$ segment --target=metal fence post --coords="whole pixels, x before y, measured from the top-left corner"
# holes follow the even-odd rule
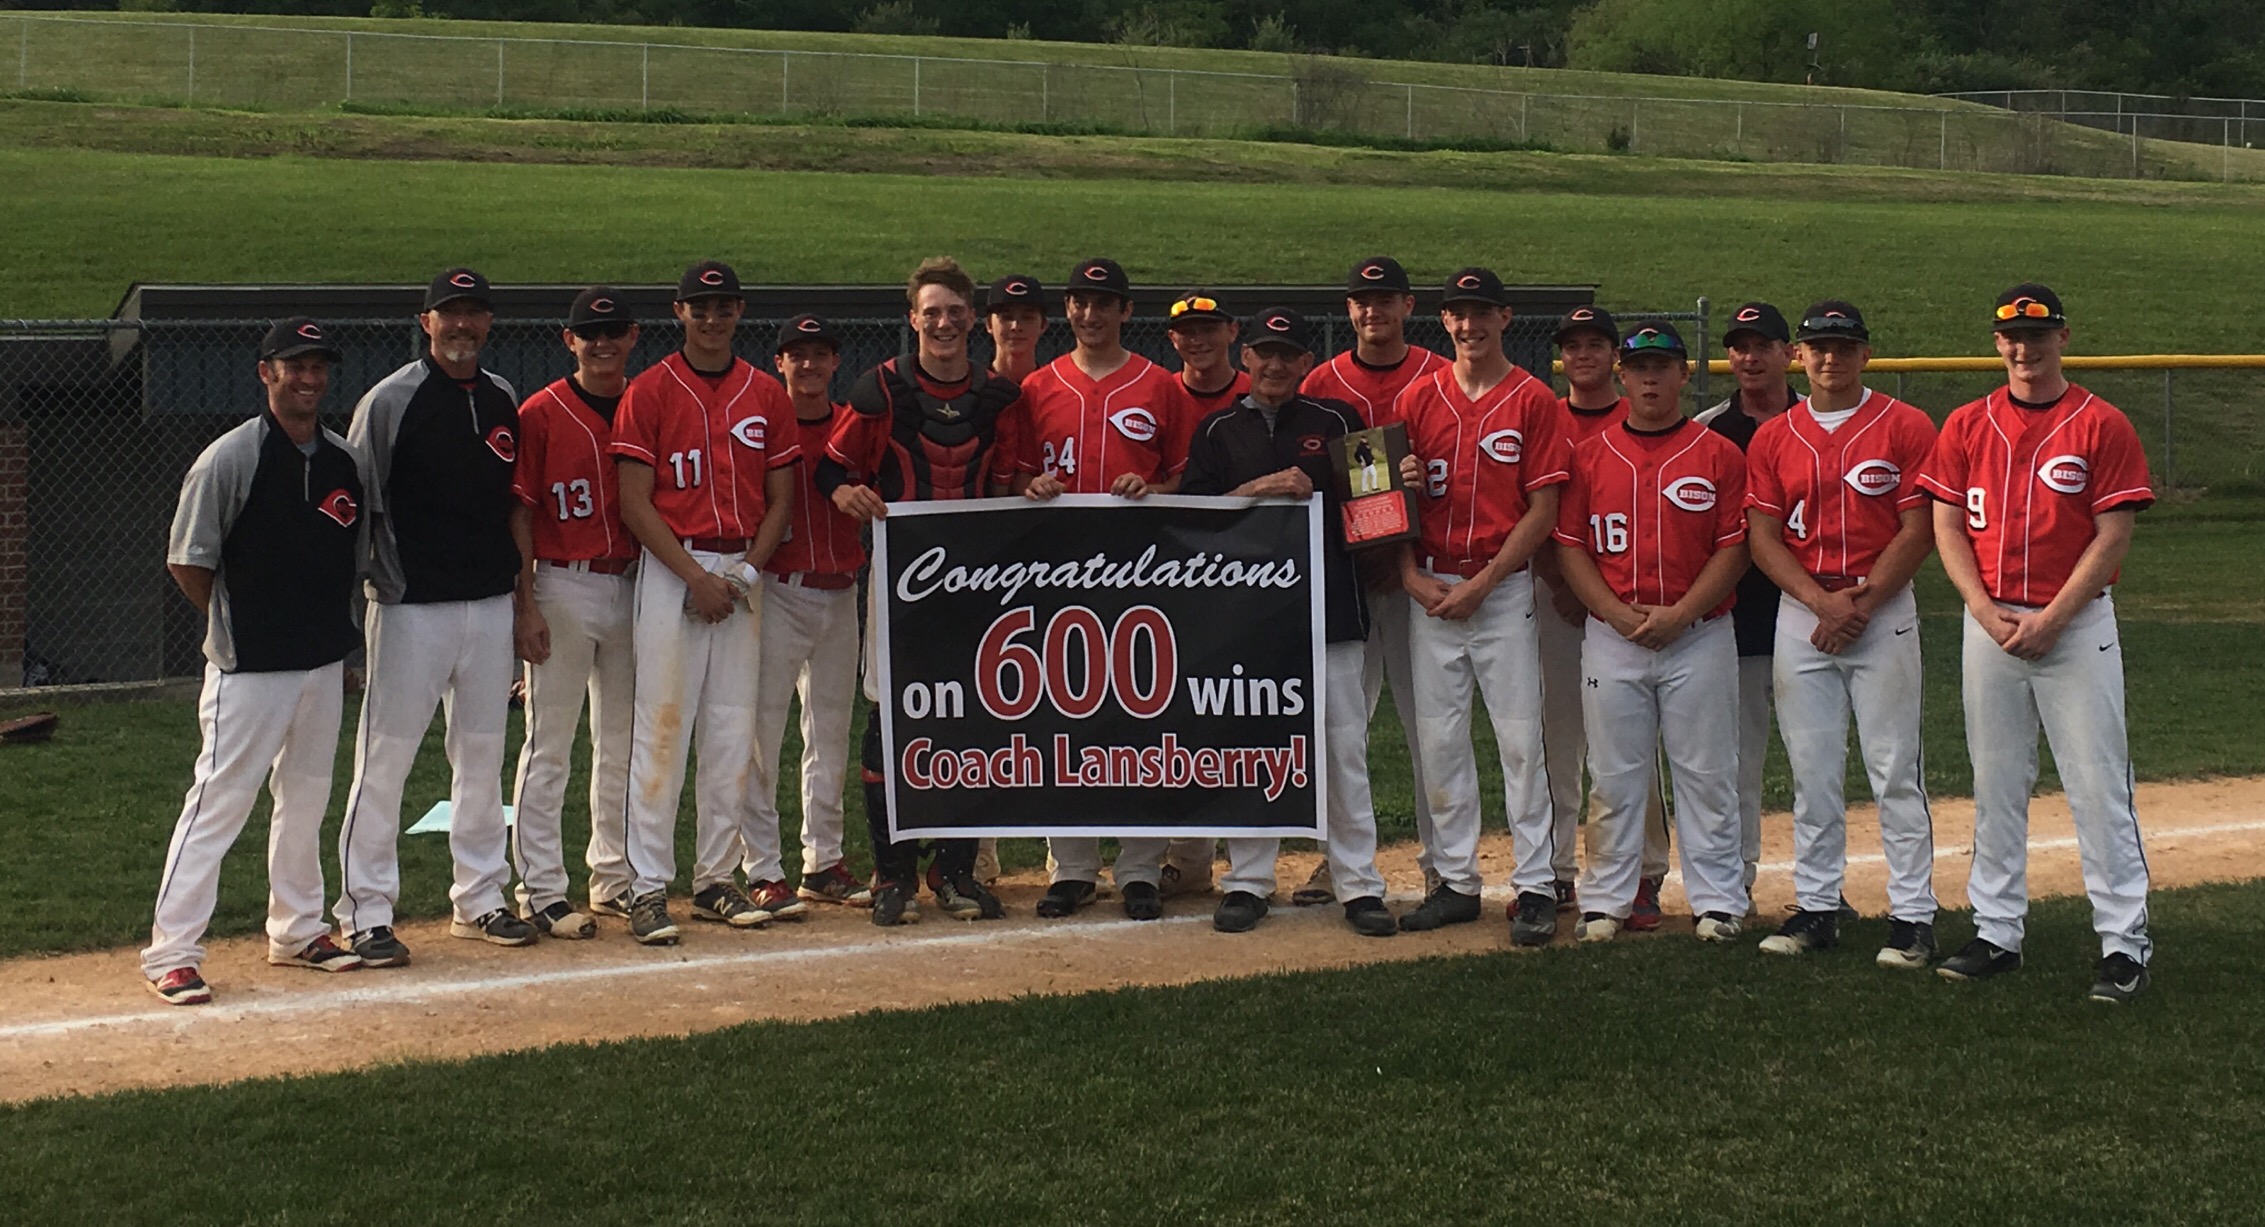
[[[1696,318],[1694,332],[1698,356],[1696,371],[1697,385],[1697,399],[1702,408],[1711,405],[1710,386],[1711,369],[1709,364],[1708,323],[1710,311],[1710,298],[1702,294],[1696,300]]]
[[[1948,111],[1941,113],[1940,122],[1938,169],[1947,169],[1947,129]]]
[[[2174,386],[2175,370],[2166,367],[2164,374],[2164,408],[2163,477],[2162,486],[2166,492],[2176,491],[2173,437],[2175,403]]]
[[[2231,131],[2231,119],[2223,119],[2222,124],[2222,180],[2229,183],[2231,178],[2230,157]]]
[[[1531,143],[1530,131],[1529,127],[1531,94],[1521,94],[1520,142],[1525,143]]]
[[[1739,102],[1736,106],[1736,125],[1734,141],[1734,150],[1743,153],[1743,124],[1745,109],[1744,102]]]
[[[188,28],[187,67],[187,101],[193,105],[196,85],[196,27],[192,24]]]
[[[921,114],[922,110],[921,95],[921,57],[915,56],[913,60],[913,114],[917,119]]]
[[[1411,83],[1407,88],[1406,105],[1406,139],[1413,141],[1415,137],[1414,112],[1414,87]]]
[[[344,100],[350,102],[352,98],[353,82],[353,59],[354,35],[351,31],[345,35],[345,69]]]
[[[641,52],[641,82],[640,105],[641,111],[649,110],[649,91],[650,43],[643,45]]]
[[[495,105],[499,108],[503,105],[505,89],[505,43],[499,39],[496,46],[497,54],[497,71],[496,100]]]
[[[790,81],[791,51],[781,52],[781,109],[783,113],[790,109]]]
[[[1633,153],[1638,152],[1638,141],[1640,100],[1631,99],[1629,134],[1628,152]]]
[[[1178,74],[1176,70],[1167,72],[1168,96],[1168,134],[1176,135],[1176,83]]]
[[[1041,121],[1050,121],[1050,91],[1051,63],[1046,63],[1042,66],[1041,85]]]

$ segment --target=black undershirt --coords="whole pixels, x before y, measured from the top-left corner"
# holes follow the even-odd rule
[[[2042,411],[2050,409],[2057,405],[2067,394],[2065,387],[2063,392],[2048,400],[2040,402],[2034,402],[2026,400],[2014,395],[2008,389],[2008,399],[2016,406],[2022,409],[2032,411]]]
[[[587,390],[570,374],[567,381],[574,392],[589,408],[609,424],[613,421],[621,396],[600,396]]]
[[[1672,434],[1681,429],[1687,424],[1687,420],[1683,420],[1662,429],[1654,430],[1646,430],[1636,427],[1632,421],[1623,422],[1623,426],[1630,434],[1642,437],[1662,437]]]

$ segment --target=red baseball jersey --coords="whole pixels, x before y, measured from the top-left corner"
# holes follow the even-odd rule
[[[2049,603],[2065,584],[2094,535],[2097,515],[2120,508],[2144,509],[2154,501],[2144,452],[2134,428],[2120,409],[2073,384],[2051,408],[2033,411],[2013,404],[2005,387],[1951,412],[1919,478],[1921,487],[1935,498],[1965,508],[1965,526],[1975,551],[1984,585],[1994,600],[2037,607]]]
[[[536,558],[557,561],[625,560],[636,556],[638,544],[620,520],[616,468],[608,454],[613,426],[586,403],[569,380],[561,378],[529,397],[519,408],[519,430],[512,479],[513,494],[532,511],[532,542]]]
[[[1824,430],[1805,401],[1760,425],[1747,449],[1747,506],[1783,522],[1783,539],[1803,569],[1814,576],[1864,577],[1900,529],[1900,514],[1929,501],[1917,482],[1936,439],[1937,429],[1922,410],[1868,389],[1853,415],[1833,431]]]
[[[1020,466],[1026,473],[1055,473],[1069,493],[1106,494],[1118,477],[1130,473],[1152,483],[1167,480],[1182,471],[1197,418],[1177,375],[1134,353],[1121,368],[1099,381],[1088,378],[1069,353],[1026,377],[1021,387],[1029,423]]]
[[[1611,406],[1594,410],[1577,408],[1572,405],[1569,398],[1560,398],[1560,404],[1566,409],[1571,428],[1572,442],[1576,445],[1614,425],[1625,421],[1631,407],[1626,397],[1620,397]]]
[[[1355,408],[1365,425],[1374,426],[1384,418],[1400,394],[1412,383],[1452,364],[1450,360],[1424,347],[1411,345],[1401,362],[1386,368],[1361,363],[1354,350],[1348,350],[1309,371],[1300,388],[1303,396],[1341,401]]]
[[[791,402],[779,381],[739,359],[715,382],[693,370],[678,351],[638,375],[630,384],[616,414],[611,454],[651,466],[655,471],[653,505],[672,532],[682,537],[752,538],[757,532],[766,512],[765,480],[769,469],[794,463],[799,457]]]
[[[1642,434],[1625,425],[1601,432],[1574,447],[1573,479],[1562,498],[1556,540],[1589,552],[1614,594],[1624,603],[1663,606],[1679,602],[1715,553],[1745,538],[1746,462],[1735,443],[1699,423],[1687,421],[1661,434]],[[1706,616],[1720,616],[1735,604],[1734,591]]]
[[[1469,576],[1491,561],[1528,508],[1530,492],[1570,479],[1570,430],[1556,396],[1529,373],[1516,366],[1502,382],[1475,399],[1465,396],[1450,363],[1409,384],[1386,411],[1385,422],[1400,421],[1406,424],[1411,451],[1424,464],[1425,488],[1418,500],[1419,563],[1443,573]]]
[[[859,521],[843,513],[815,488],[815,468],[839,422],[855,415],[847,405],[836,404],[828,417],[810,420],[790,416],[801,458],[797,466],[797,493],[787,538],[779,544],[764,569],[782,576],[805,572],[824,575],[854,575],[866,560]]]
[[[1202,393],[1188,387],[1183,370],[1181,383],[1187,409],[1195,423],[1199,424],[1214,412],[1234,405],[1238,399],[1250,390],[1251,382],[1248,372],[1236,370],[1226,386],[1216,392]],[[1192,427],[1189,434],[1192,440],[1193,434]]]

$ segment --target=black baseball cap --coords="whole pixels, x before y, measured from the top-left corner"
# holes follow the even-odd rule
[[[1644,354],[1661,354],[1687,361],[1689,356],[1683,340],[1671,323],[1661,321],[1644,323],[1633,327],[1621,338],[1618,355],[1621,360]]]
[[[262,340],[258,354],[259,360],[286,359],[312,353],[321,353],[335,363],[342,359],[341,351],[330,341],[321,325],[309,317],[295,316],[275,323]]]
[[[1277,307],[1263,310],[1251,316],[1241,338],[1245,348],[1274,346],[1311,354],[1313,350],[1311,331],[1305,319],[1297,312],[1288,308]]]
[[[988,315],[1008,306],[1026,306],[1037,308],[1044,315],[1045,305],[1042,286],[1035,278],[1018,274],[1000,278],[990,286],[985,299],[984,314]]]
[[[466,267],[456,267],[444,271],[432,279],[424,299],[423,310],[430,311],[448,302],[460,299],[470,299],[492,309],[492,300],[489,282],[481,273]]]
[[[719,261],[707,260],[690,265],[681,279],[675,302],[685,302],[703,298],[725,297],[745,299],[738,276],[729,265]]]
[[[1997,297],[1993,314],[1992,332],[2035,329],[2055,330],[2069,326],[2061,301],[2053,289],[2037,283],[2023,283],[2007,289]]]
[[[1838,339],[1869,343],[1869,332],[1859,308],[1844,300],[1823,300],[1811,305],[1804,314],[1795,337],[1798,342]]]
[[[1189,289],[1174,299],[1168,311],[1168,330],[1183,322],[1207,319],[1232,323],[1236,318],[1227,311],[1218,296],[1211,291],[1203,289]]]
[[[1620,339],[1620,331],[1612,315],[1603,308],[1592,306],[1579,306],[1562,317],[1552,339],[1555,344],[1561,345],[1570,337],[1584,331],[1592,331],[1605,336],[1609,343],[1617,346]]]
[[[609,286],[590,286],[581,291],[572,302],[566,325],[571,330],[578,330],[586,326],[602,324],[618,324],[635,325],[636,321],[618,291]]]
[[[1412,286],[1404,269],[1398,261],[1388,256],[1376,256],[1361,261],[1353,266],[1348,276],[1347,289],[1348,296],[1378,291],[1412,294]]]
[[[1073,271],[1069,285],[1065,288],[1065,294],[1087,291],[1097,291],[1109,293],[1129,302],[1132,297],[1128,278],[1122,267],[1112,259],[1094,258],[1081,262]]]
[[[1507,306],[1509,301],[1500,278],[1492,271],[1482,267],[1472,266],[1461,269],[1446,279],[1441,302],[1442,307],[1459,302],[1474,302],[1496,306]]]
[[[823,342],[839,352],[841,348],[840,342],[827,321],[818,315],[804,312],[783,322],[779,329],[773,351],[774,355],[783,352],[792,345],[805,342]]]
[[[1792,333],[1781,311],[1771,303],[1759,301],[1751,301],[1742,305],[1733,313],[1730,325],[1722,337],[1726,350],[1740,332],[1754,332],[1769,340],[1781,343],[1791,343]]]

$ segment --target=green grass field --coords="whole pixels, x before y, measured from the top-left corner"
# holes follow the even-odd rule
[[[1034,997],[795,1025],[756,1024],[681,1040],[642,1040],[305,1079],[0,1108],[0,1177],[18,1221],[184,1222],[618,1222],[827,1224],[897,1220],[1003,1223],[1831,1223],[2228,1222],[2250,1219],[2265,1189],[2265,1053],[2256,1042],[2259,888],[2211,887],[2160,893],[2152,910],[2164,941],[2154,997],[2120,1012],[2081,1001],[2094,949],[2081,900],[2050,901],[2033,915],[2026,969],[1986,986],[1880,971],[1869,964],[1882,924],[1856,925],[1847,949],[1794,962],[1677,937],[1073,997]]]

